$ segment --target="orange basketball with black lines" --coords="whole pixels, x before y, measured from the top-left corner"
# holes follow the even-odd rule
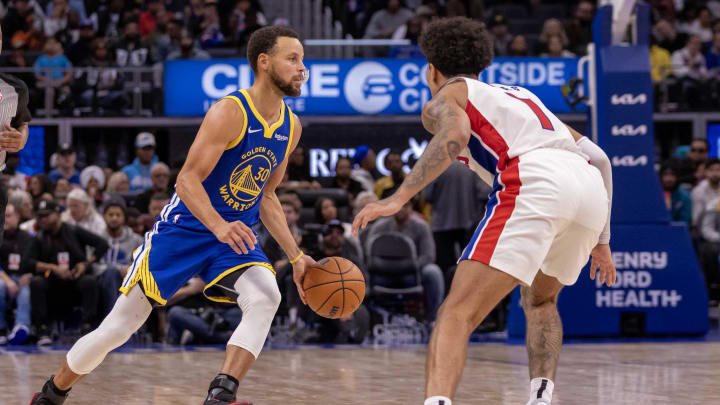
[[[320,316],[332,319],[345,318],[354,312],[361,304],[365,295],[365,280],[362,272],[353,262],[341,257],[329,257],[319,261],[314,266],[308,266],[303,283],[303,289],[306,295],[306,301],[310,308]]]

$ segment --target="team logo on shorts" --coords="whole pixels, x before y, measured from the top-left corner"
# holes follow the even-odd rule
[[[235,167],[229,178],[228,183],[219,188],[219,192],[221,197],[229,207],[237,211],[244,211],[254,206],[262,190],[272,171],[272,168],[277,165],[277,159],[272,151],[264,147],[258,147],[242,155],[242,162]]]

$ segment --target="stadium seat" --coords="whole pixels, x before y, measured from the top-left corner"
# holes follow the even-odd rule
[[[374,235],[369,238],[366,245],[367,271],[370,279],[368,295],[373,303],[385,303],[389,301],[398,301],[403,304],[407,301],[408,296],[418,298],[421,303],[424,291],[421,281],[420,269],[417,264],[417,255],[414,243],[408,236],[395,232]],[[413,276],[415,281],[409,287],[404,279],[405,277]],[[383,278],[383,282],[389,279],[392,282],[379,285],[374,281],[378,278]]]

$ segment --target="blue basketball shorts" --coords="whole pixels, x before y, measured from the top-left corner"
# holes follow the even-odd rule
[[[146,233],[143,244],[133,252],[133,259],[119,291],[126,295],[134,285],[140,282],[147,297],[164,306],[168,299],[192,277],[199,276],[206,284],[203,293],[208,299],[219,302],[235,303],[236,295],[233,288],[234,282],[244,270],[252,266],[262,266],[275,273],[263,251],[257,246],[246,255],[239,255],[227,244],[218,241],[214,234],[202,226],[186,226],[159,218],[152,230]]]

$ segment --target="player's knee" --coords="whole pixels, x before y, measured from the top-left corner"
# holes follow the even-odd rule
[[[31,285],[31,289],[37,291],[44,291],[48,289],[49,283],[48,279],[38,275],[32,277],[30,285]]]
[[[273,317],[279,306],[281,299],[281,295],[278,289],[273,289],[275,290],[258,291],[246,297],[239,297],[238,302],[242,310],[244,315],[253,312],[251,313],[267,314],[269,317]]]
[[[532,310],[549,306],[555,306],[557,302],[557,294],[553,294],[547,295],[541,294],[531,288],[533,287],[521,286],[521,304],[525,311]]]

